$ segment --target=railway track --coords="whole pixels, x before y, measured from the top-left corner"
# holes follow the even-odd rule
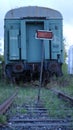
[[[43,103],[40,100],[38,103],[30,104],[26,103],[28,104],[25,103],[21,105],[16,106],[15,109],[16,112],[15,115],[10,115],[7,121],[6,127],[2,127],[1,130],[19,130],[17,129],[22,130],[73,130],[73,120],[71,119],[58,119],[57,117],[57,119],[50,117],[50,116],[47,109],[45,108]],[[8,101],[6,101],[5,105],[2,104],[3,108],[1,106],[0,110],[0,114],[3,113],[7,112],[6,111],[13,101],[15,97],[17,94],[17,92],[11,96],[9,100],[8,98]],[[7,108],[7,104],[8,104],[8,106]],[[9,102],[10,102],[10,103],[6,103]],[[5,110],[2,109],[4,109],[5,107]],[[20,111],[22,112],[19,112]]]
[[[17,115],[10,119],[9,118],[9,123],[8,123],[10,128],[12,128],[16,130],[20,129],[23,130],[65,130],[65,128],[68,128],[67,130],[71,130],[73,129],[69,129],[69,128],[71,125],[73,121],[73,120],[68,120],[58,119],[54,119],[50,118],[46,108],[44,108],[42,104],[37,104],[32,106],[28,105],[24,105],[24,109],[25,111],[26,109],[26,113],[24,114],[20,114],[19,116]],[[19,108],[22,109],[23,109],[23,108]]]

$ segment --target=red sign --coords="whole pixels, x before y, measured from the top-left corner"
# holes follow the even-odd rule
[[[47,39],[52,40],[53,36],[53,33],[50,31],[38,30],[36,33],[36,38],[41,39]]]

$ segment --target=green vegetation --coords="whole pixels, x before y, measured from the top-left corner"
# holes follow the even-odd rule
[[[63,74],[64,76],[68,74],[68,66],[65,62],[62,67]]]
[[[17,98],[16,103],[22,105],[23,103],[32,104],[37,100],[38,89],[35,87],[29,85],[31,84],[25,86],[19,87],[19,92]]]
[[[62,77],[58,78],[56,78],[56,77],[52,79],[50,83],[44,88],[44,87],[41,88],[41,92],[40,103],[41,101],[48,110],[49,117],[56,118],[73,118],[73,106],[69,106],[71,105],[69,103],[62,100],[57,97],[57,96],[49,89],[53,87],[55,89],[60,90],[65,93],[71,96],[72,98],[73,96],[73,76],[71,76],[67,75],[67,65],[65,64],[63,65],[63,69],[64,75]],[[28,112],[24,109],[23,108],[20,110],[20,106],[24,105],[25,104],[30,104],[32,107],[32,105],[37,103],[38,93],[38,87],[36,86],[34,86],[35,82],[32,86],[32,82],[31,84],[29,83],[25,83],[27,84],[20,84],[20,86],[18,88],[18,95],[16,99],[15,100],[14,104],[15,106],[19,106],[19,108],[16,108],[15,110],[14,105],[11,111],[12,115],[14,115],[18,112],[19,113],[26,113]],[[0,104],[8,98],[15,90],[15,86],[14,85],[10,86],[12,85],[6,83],[1,80],[0,85]]]
[[[6,99],[12,95],[15,90],[15,87],[10,85],[11,84],[6,84],[6,83],[1,81],[0,84],[0,104],[2,104]]]
[[[73,76],[64,76],[60,78],[56,81],[56,88],[66,93],[71,96],[73,96]]]
[[[68,75],[67,72],[67,65],[65,62],[63,65],[63,69],[62,67],[63,71],[63,76],[61,77],[52,79],[50,83],[46,86],[48,89],[52,88],[60,91],[66,94],[67,95],[71,96],[73,99],[73,76],[72,75]],[[73,106],[69,106],[71,105],[69,103],[57,98],[56,99],[56,95],[53,95],[52,99],[55,99],[53,100],[52,101],[50,97],[50,99],[47,103],[46,101],[46,107],[50,109],[49,114],[52,116],[65,118],[66,117],[72,117],[73,119]],[[51,101],[51,105],[49,105],[50,103]]]
[[[0,115],[0,124],[6,124],[7,120],[6,116],[4,115]]]
[[[63,72],[63,76],[61,77],[56,78],[56,77],[51,80],[51,82],[46,86],[49,88],[53,87],[54,88],[58,90],[60,90],[68,95],[71,95],[69,96],[73,97],[73,75],[68,75],[68,70],[67,65],[65,62],[62,67]]]
[[[4,79],[3,74],[4,76],[4,56],[2,55],[0,55],[0,79],[1,81],[3,77]]]
[[[73,118],[73,107],[71,107],[69,103],[62,100],[57,97],[57,95],[56,95],[50,90],[46,88],[42,88],[41,91],[41,93],[40,102],[44,104],[45,108],[49,109],[48,110],[49,117],[56,118],[66,118],[68,117]],[[35,103],[37,103],[38,88],[36,87],[31,87],[33,86],[29,87],[28,86],[24,88],[24,87],[19,88],[19,92],[16,101],[15,99],[15,104],[22,106],[24,104],[30,104],[31,106]],[[19,109],[20,113],[27,113],[27,111],[23,109],[20,111]]]
[[[63,76],[61,77],[55,78],[55,80],[53,80],[49,83],[51,84],[48,84],[48,88],[50,86],[58,90],[60,90],[68,95],[71,95],[69,96],[73,97],[73,75],[68,75],[68,70],[67,65],[68,64],[64,63],[62,68],[63,72]]]
[[[19,112],[22,114],[28,113],[27,112],[27,110],[22,108]]]
[[[73,118],[73,107],[71,108],[70,109],[70,104],[69,103],[62,100],[57,97],[57,95],[55,95],[52,91],[51,93],[49,89],[48,93],[47,90],[44,96],[44,99],[43,99],[45,103],[45,105],[48,110],[49,115],[50,117],[61,118],[67,118],[69,116]]]
[[[4,62],[4,56],[0,54],[0,61],[3,62]]]

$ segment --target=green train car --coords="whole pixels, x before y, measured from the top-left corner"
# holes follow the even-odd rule
[[[22,7],[14,9],[11,10],[6,13],[4,21],[4,48],[5,66],[5,70],[7,77],[11,79],[15,78],[17,80],[22,79],[25,81],[29,80],[34,80],[39,79],[40,71],[41,67],[42,53],[42,43],[44,47],[43,58],[43,78],[47,80],[50,77],[54,74],[57,76],[61,76],[62,74],[62,66],[64,59],[63,52],[64,54],[63,35],[63,26],[62,24],[63,20],[62,16],[60,12],[56,10],[48,8],[35,6],[28,6],[26,7]],[[36,32],[40,30],[41,31],[50,32],[52,33],[52,37],[51,39],[45,38],[36,38]]]

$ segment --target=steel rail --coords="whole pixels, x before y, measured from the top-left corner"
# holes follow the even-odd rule
[[[73,106],[73,98],[69,96],[62,92],[55,89],[51,89],[58,97],[64,99],[62,100],[69,101]]]
[[[41,122],[38,123],[34,122],[36,123],[32,123],[28,122],[30,123],[15,123],[10,126],[15,127],[70,127],[71,125],[71,123],[67,122],[69,123],[56,123],[58,122],[54,123],[39,123]]]
[[[0,105],[0,114],[4,114],[6,111],[10,106],[14,100],[17,94],[17,90],[11,97],[7,99],[4,103]]]
[[[23,119],[19,118],[20,119],[16,118],[9,120],[9,122],[13,122],[22,123],[20,122],[24,123],[22,122],[28,122],[26,123],[31,122],[29,123],[34,122],[42,122],[55,123],[67,123],[71,122],[69,123],[73,122],[72,118],[71,120],[69,119],[65,120],[67,119],[50,119],[46,117],[47,118],[33,118],[29,119],[31,118],[27,119]]]

